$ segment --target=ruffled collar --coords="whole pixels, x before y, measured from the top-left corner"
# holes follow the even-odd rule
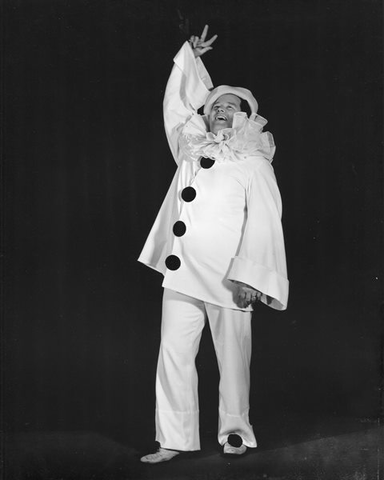
[[[273,137],[271,133],[262,131],[267,120],[259,115],[253,114],[248,118],[245,112],[237,112],[234,116],[232,128],[221,129],[216,135],[207,131],[206,118],[200,115],[194,114],[185,125],[182,130],[179,142],[180,148],[187,158],[196,161],[201,157],[207,157],[219,162],[232,161],[240,161],[251,155],[260,155],[272,162],[276,148]]]

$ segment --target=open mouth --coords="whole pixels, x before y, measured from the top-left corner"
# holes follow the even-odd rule
[[[216,120],[223,121],[227,121],[227,120],[226,116],[222,115],[217,115],[216,118]]]

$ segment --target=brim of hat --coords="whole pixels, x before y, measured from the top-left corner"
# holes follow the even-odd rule
[[[252,113],[257,113],[258,108],[258,104],[255,98],[252,94],[250,90],[240,87],[235,87],[224,85],[220,85],[222,86],[217,87],[211,91],[206,100],[204,107],[204,114],[207,115],[210,113],[212,106],[219,97],[226,94],[232,94],[248,102]]]

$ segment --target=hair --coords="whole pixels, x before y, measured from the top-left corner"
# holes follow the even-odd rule
[[[252,112],[248,102],[246,100],[242,99],[240,99],[241,101],[241,106],[240,104],[241,110],[241,111],[246,113],[248,117],[250,116]]]

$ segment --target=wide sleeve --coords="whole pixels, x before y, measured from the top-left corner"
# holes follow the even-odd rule
[[[246,190],[247,216],[241,243],[237,256],[233,257],[227,279],[245,283],[263,293],[261,300],[266,304],[278,310],[283,310],[287,309],[289,284],[287,277],[286,261],[284,239],[281,221],[282,207],[280,194],[272,167],[267,160],[263,160],[250,176]]]
[[[178,161],[178,139],[181,128],[185,123],[204,103],[209,93],[209,89],[213,87],[210,77],[201,59],[199,58],[195,59],[193,52],[188,42],[186,41],[174,59],[174,65],[166,87],[163,105],[164,111],[164,121],[167,138],[173,155],[176,162]]]

